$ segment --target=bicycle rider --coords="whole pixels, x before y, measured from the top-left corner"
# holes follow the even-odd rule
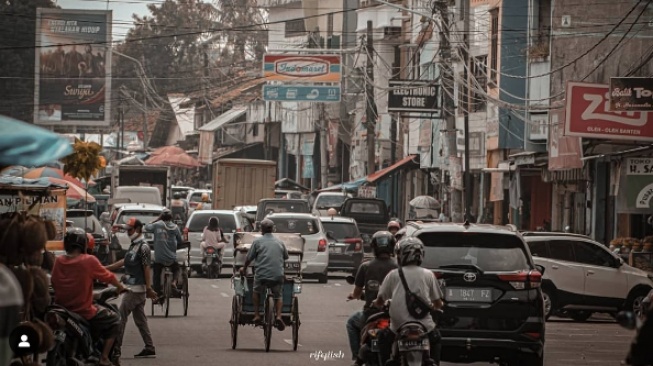
[[[146,231],[154,232],[154,250],[155,256],[153,266],[153,288],[157,293],[157,297],[162,304],[164,298],[161,286],[161,274],[164,267],[170,267],[172,271],[172,287],[174,292],[176,288],[179,269],[176,252],[178,247],[183,241],[179,227],[172,221],[172,214],[170,210],[166,208],[158,218],[145,226]]]
[[[275,327],[281,331],[286,328],[281,316],[283,303],[282,292],[282,288],[284,281],[284,263],[289,257],[286,247],[281,241],[272,235],[275,225],[273,221],[269,219],[265,219],[260,223],[261,231],[263,236],[254,241],[248,253],[245,264],[240,270],[240,274],[244,275],[248,266],[252,261],[256,261],[256,266],[254,280],[253,302],[255,315],[253,320],[256,325],[262,325],[259,309],[261,293],[264,297],[266,288],[270,288],[276,305],[276,314]]]

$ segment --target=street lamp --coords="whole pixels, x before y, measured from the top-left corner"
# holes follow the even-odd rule
[[[143,146],[146,150],[148,145],[147,142],[147,127],[148,129],[147,122],[147,107],[146,86],[144,80],[140,80],[143,85],[143,106],[144,110],[143,127]],[[132,57],[112,49],[112,52],[116,54],[132,61],[136,63],[140,68],[142,74],[142,78],[145,79],[146,76],[144,68],[140,61]],[[123,129],[121,138],[124,142],[124,129]],[[121,120],[123,127],[124,128],[124,120]],[[124,146],[120,146],[123,148],[124,150]]]

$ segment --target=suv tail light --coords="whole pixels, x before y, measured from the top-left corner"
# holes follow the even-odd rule
[[[436,272],[434,271],[433,273],[437,280],[438,279],[442,279],[443,277],[443,273],[441,272]]]
[[[517,290],[536,288],[540,287],[541,285],[542,274],[539,271],[533,270],[529,271],[522,271],[517,273],[507,274],[502,274],[497,276],[504,281],[509,282],[512,287]]]
[[[188,233],[189,233],[188,227],[185,227],[183,230],[183,240],[185,241],[189,241],[188,237]]]
[[[318,243],[318,252],[325,252],[327,247],[327,241],[324,239],[320,239]]]
[[[355,246],[354,251],[358,252],[361,251],[362,247],[362,239],[358,238],[346,238],[345,240],[344,238],[344,243],[349,244],[355,244]]]
[[[190,202],[190,207],[195,208],[198,206],[199,202]]]

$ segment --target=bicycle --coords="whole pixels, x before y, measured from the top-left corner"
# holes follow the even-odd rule
[[[188,283],[190,268],[190,247],[189,242],[185,242],[178,248],[183,249],[187,249],[185,256],[179,265],[179,270],[177,285],[181,284],[182,287],[178,294],[173,294],[172,286],[173,278],[173,273],[170,266],[164,266],[162,273],[162,287],[164,299],[162,304],[164,315],[167,318],[169,314],[170,302],[170,298],[182,298],[183,316],[187,316],[188,312],[189,298],[189,283]],[[155,301],[152,299],[151,311],[151,315],[154,316]]]

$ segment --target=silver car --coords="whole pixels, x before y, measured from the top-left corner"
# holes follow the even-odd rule
[[[184,239],[191,243],[190,264],[192,269],[201,274],[202,253],[200,246],[202,239],[202,234],[205,227],[208,226],[209,219],[214,216],[218,218],[220,227],[223,231],[227,243],[223,252],[223,266],[233,266],[234,250],[232,236],[233,232],[251,231],[252,227],[250,222],[242,215],[240,211],[222,210],[199,210],[192,213],[183,230]]]
[[[275,229],[277,233],[299,233],[305,240],[304,254],[302,266],[303,266],[303,275],[316,277],[320,283],[327,283],[328,279],[328,265],[329,261],[328,242],[326,233],[320,221],[317,216],[306,213],[274,213],[265,217],[275,222]]]

